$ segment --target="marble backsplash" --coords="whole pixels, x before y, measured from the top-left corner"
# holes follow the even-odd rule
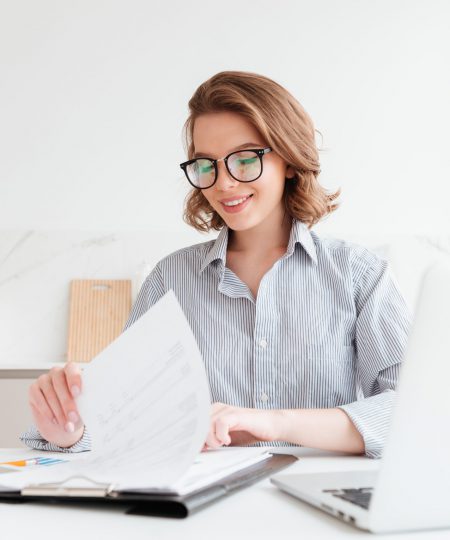
[[[36,231],[0,231],[0,365],[10,364],[32,366],[44,363],[65,361],[67,340],[69,305],[69,288],[71,279],[131,279],[133,301],[143,280],[159,259],[180,247],[207,240],[204,236],[163,231],[143,232],[98,233],[85,231]]]
[[[38,365],[65,361],[69,306],[69,284],[72,279],[132,279],[133,301],[142,282],[151,269],[160,258],[181,247],[211,239],[215,235],[200,235],[194,231],[179,232],[169,231],[152,231],[99,233],[82,231],[0,231],[0,366],[10,365],[32,367]],[[450,261],[450,236],[405,236],[379,237],[375,235],[362,237],[346,234],[345,239],[365,245],[390,261],[394,274],[409,305],[413,308],[420,278],[425,268],[435,260],[443,258]]]

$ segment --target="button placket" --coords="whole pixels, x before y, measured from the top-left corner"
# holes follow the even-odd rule
[[[270,374],[271,354],[271,338],[272,324],[270,310],[267,305],[271,303],[267,297],[271,290],[268,285],[273,277],[270,272],[265,275],[261,281],[257,297],[254,332],[254,339],[253,344],[255,373],[253,392],[254,406],[263,409],[267,409],[271,407],[272,397],[272,384]]]

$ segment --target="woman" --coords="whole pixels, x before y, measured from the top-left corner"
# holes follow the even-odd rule
[[[180,164],[193,188],[186,199],[185,220],[199,231],[221,230],[217,239],[179,250],[160,261],[143,284],[125,328],[131,325],[169,289],[173,289],[193,330],[204,359],[213,401],[210,430],[205,444],[212,448],[232,444],[295,444],[380,457],[395,395],[395,387],[409,328],[408,310],[390,275],[387,264],[366,249],[341,241],[321,239],[309,228],[335,209],[337,193],[329,194],[317,183],[320,169],[313,124],[297,100],[284,88],[264,76],[242,72],[221,72],[202,84],[189,102],[190,114],[185,126],[189,160]],[[74,399],[82,389],[81,375],[74,365],[69,364],[40,377],[30,388],[30,403],[37,427],[22,439],[32,447],[51,450],[76,451],[89,449],[89,436],[80,420]]]

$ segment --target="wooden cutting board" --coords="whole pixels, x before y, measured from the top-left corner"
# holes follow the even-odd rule
[[[70,303],[67,357],[67,361],[82,362],[88,362],[104,349],[108,345],[121,333],[131,310],[131,280],[72,280],[70,287]]]

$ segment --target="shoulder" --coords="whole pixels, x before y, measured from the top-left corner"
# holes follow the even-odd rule
[[[365,246],[343,239],[328,237],[320,237],[314,232],[310,232],[315,245],[318,261],[324,264],[332,264],[338,268],[352,272],[353,282],[358,283],[363,277],[369,273],[379,273],[386,270],[388,263],[386,259]]]
[[[184,288],[185,284],[193,281],[204,258],[205,254],[207,254],[214,241],[209,241],[185,247],[184,247],[169,254],[159,260],[143,281],[128,321],[125,326],[127,328],[161,298],[169,289],[173,289],[176,293]]]
[[[155,268],[161,273],[172,272],[181,270],[196,269],[200,269],[202,263],[214,244],[215,239],[195,244],[181,248],[171,253],[160,259]]]

